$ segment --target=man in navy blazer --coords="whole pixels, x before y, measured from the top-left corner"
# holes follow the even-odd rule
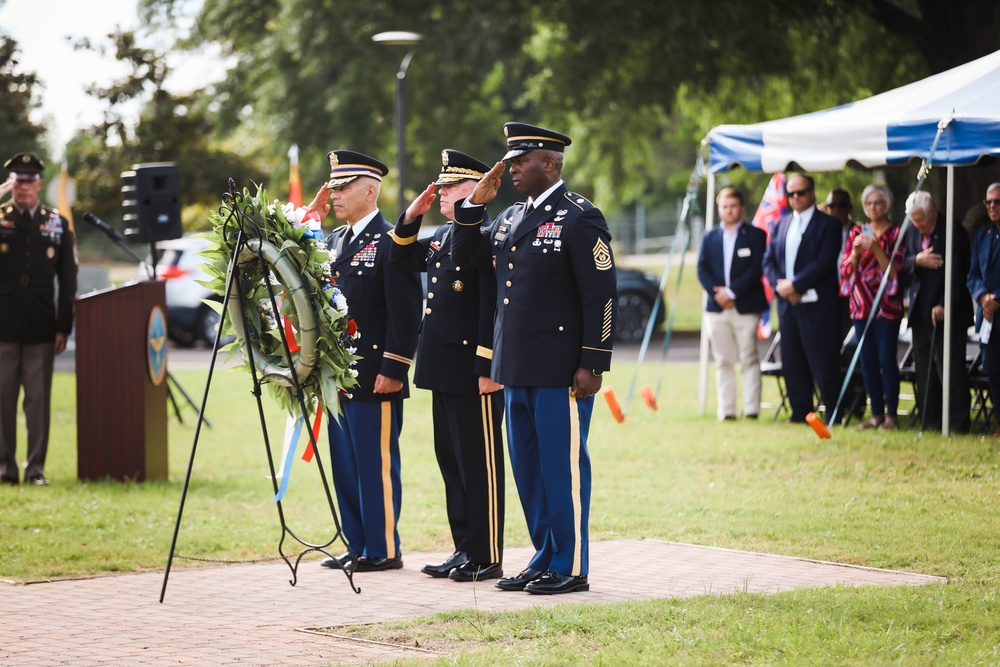
[[[912,336],[916,376],[917,398],[923,428],[940,428],[942,409],[942,387],[944,348],[944,306],[945,286],[946,230],[929,192],[919,191],[913,195],[910,216],[913,227],[907,231],[903,269],[909,304],[908,321]],[[953,233],[953,244],[948,270],[952,275],[952,322],[949,421],[951,430],[964,433],[969,427],[970,394],[968,376],[965,365],[967,330],[973,319],[972,301],[965,281],[970,267],[970,249],[968,236],[959,224]]]
[[[762,266],[766,245],[767,233],[742,220],[745,207],[742,193],[731,187],[724,187],[717,196],[717,206],[721,224],[704,234],[698,262],[698,278],[707,295],[705,322],[716,365],[717,413],[720,420],[736,419],[736,363],[740,364],[743,381],[743,415],[755,420],[759,415],[761,386],[759,354],[757,343],[757,328],[761,313],[768,307],[762,281]]]
[[[993,334],[992,330],[996,313],[1000,308],[1000,182],[989,185],[984,203],[991,223],[978,230],[973,244],[971,265],[968,276],[967,285],[972,297],[979,306],[976,316],[976,327],[986,341],[980,343],[983,354],[983,369],[988,378],[990,395],[996,420],[1000,425],[1000,407],[997,402],[1000,397],[1000,332]],[[993,432],[992,437],[1000,437],[1000,426]],[[982,327],[988,327],[989,335],[982,334]]]
[[[764,257],[764,272],[778,299],[781,340],[780,350],[783,372],[792,409],[790,423],[805,422],[806,415],[814,409],[814,383],[818,388],[829,418],[837,402],[840,388],[839,352],[840,348],[838,259],[840,255],[841,226],[840,221],[816,209],[815,185],[812,178],[802,174],[792,174],[785,185],[792,213],[781,217],[772,228],[770,244]]]

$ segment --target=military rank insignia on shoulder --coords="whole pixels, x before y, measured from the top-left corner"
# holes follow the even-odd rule
[[[582,210],[586,210],[594,207],[592,203],[580,194],[567,191],[564,196],[577,207]]]

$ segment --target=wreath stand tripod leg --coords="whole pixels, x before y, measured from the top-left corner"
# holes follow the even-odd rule
[[[219,351],[225,314],[225,305],[235,277],[236,255],[234,253],[227,276],[227,295],[224,300],[223,312],[216,335],[201,405],[195,430],[191,452],[183,486],[181,498],[170,547],[159,602],[163,602],[169,576],[186,499],[189,487],[202,424],[205,420],[204,416],[215,365]],[[242,230],[236,245],[241,246],[244,242]]]

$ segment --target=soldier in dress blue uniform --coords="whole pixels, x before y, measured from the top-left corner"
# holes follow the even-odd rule
[[[464,267],[454,263],[450,253],[454,204],[468,196],[490,167],[465,153],[447,149],[442,152],[442,167],[437,181],[429,185],[403,213],[394,231],[390,260],[410,270],[427,272],[428,292],[417,355],[414,382],[417,387],[432,390],[435,453],[445,484],[447,514],[456,551],[441,564],[427,564],[421,571],[433,577],[449,577],[457,582],[501,578],[504,516],[504,462],[501,424],[503,416],[503,387],[490,378],[496,296],[496,286],[492,266]],[[423,215],[429,210],[439,188],[440,211],[450,222],[438,228],[430,240],[417,240]]]
[[[502,590],[523,590],[541,595],[589,590],[588,530],[591,478],[587,439],[595,395],[602,385],[602,373],[609,369],[617,315],[616,276],[610,234],[603,214],[585,198],[568,190],[561,176],[564,152],[571,139],[561,133],[521,123],[508,123],[504,126],[514,187],[529,199],[504,210],[488,230],[481,230],[485,205],[495,198],[506,165],[498,161],[466,200],[455,207],[457,227],[452,242],[453,259],[461,266],[485,263],[496,268],[497,300],[492,377],[504,386],[507,431],[512,469],[536,553],[522,573],[496,582]]]
[[[50,423],[50,402],[54,357],[64,351],[73,325],[75,292],[77,287],[77,262],[74,231],[71,224],[55,209],[41,204],[39,198],[44,164],[31,153],[19,153],[3,164],[14,179],[4,183],[0,192],[13,191],[12,199],[0,209],[0,483],[18,484],[20,480],[16,457],[16,419],[18,396],[23,385],[28,448],[24,474],[25,481],[41,485],[49,484],[44,474]]]
[[[420,316],[421,290],[417,274],[392,265],[388,260],[391,226],[385,221],[377,206],[382,177],[389,172],[385,165],[371,157],[351,151],[337,150],[328,153],[331,167],[330,179],[309,206],[323,217],[332,209],[337,219],[348,222],[326,238],[334,277],[347,300],[350,315],[358,325],[357,355],[358,386],[340,400],[342,415],[339,421],[331,415],[328,430],[331,452],[331,464],[344,535],[350,551],[342,557],[325,559],[321,564],[333,568],[347,567],[356,555],[355,571],[377,571],[402,568],[398,524],[401,502],[399,435],[403,421],[403,400],[408,397],[407,376],[415,350]]]

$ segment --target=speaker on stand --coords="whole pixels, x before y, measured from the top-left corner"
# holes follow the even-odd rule
[[[139,237],[141,241],[150,244],[150,254],[152,258],[154,275],[158,258],[155,242],[179,238],[182,236],[179,172],[176,163],[168,162],[133,164],[132,169],[121,173],[125,231],[125,235],[130,238]]]

